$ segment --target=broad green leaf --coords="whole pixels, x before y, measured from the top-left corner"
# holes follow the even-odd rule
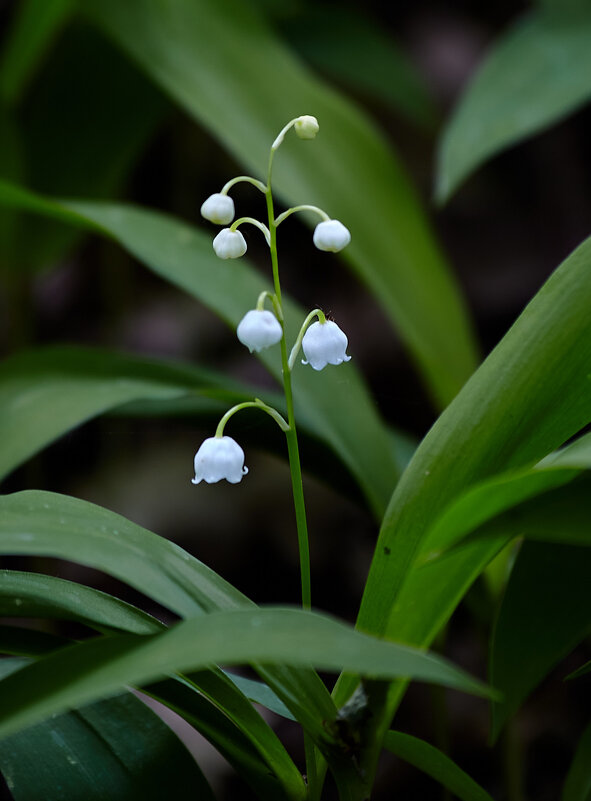
[[[343,669],[369,676],[387,678],[402,676],[435,683],[483,696],[489,696],[493,693],[483,684],[439,657],[399,644],[369,637],[340,622],[318,614],[298,609],[268,607],[215,612],[183,621],[161,633],[152,635],[116,635],[98,638],[60,650],[22,669],[0,683],[0,706],[3,710],[0,735],[4,736],[57,712],[84,704],[110,694],[127,684],[141,685],[172,672],[195,670],[215,664],[286,664],[303,667],[313,664],[322,669],[336,671]]]
[[[337,14],[334,8],[320,4],[309,4],[297,18],[290,14],[282,28],[290,43],[313,67],[335,79],[341,84],[374,98],[390,106],[419,128],[432,131],[438,116],[434,102],[420,74],[399,44],[359,7],[340,7]]]
[[[359,622],[361,627],[395,636],[403,631],[414,642],[421,643],[435,610],[445,607],[444,599],[465,568],[456,570],[451,559],[447,559],[445,577],[433,564],[406,574],[424,543],[425,534],[449,504],[468,487],[505,470],[534,464],[591,421],[591,384],[588,367],[591,362],[591,319],[588,313],[591,296],[588,274],[591,267],[591,239],[585,241],[552,275],[505,336],[423,440],[394,493],[382,527],[363,602]],[[418,579],[432,588],[426,597],[418,593]],[[401,614],[406,601],[415,607],[413,614]]]
[[[37,801],[41,798],[50,798],[54,801],[104,801],[105,797],[112,801],[159,801],[163,798],[215,800],[213,794],[203,775],[185,747],[156,714],[130,693],[121,695],[51,719],[0,741],[0,768],[15,801]]]
[[[503,701],[493,704],[492,736],[496,737],[507,720],[551,669],[591,632],[591,599],[589,595],[589,576],[591,569],[591,552],[589,548],[565,546],[546,543],[525,542],[520,551],[510,577],[497,618],[491,643],[490,660],[490,677],[495,686],[503,693]]]
[[[0,64],[0,93],[7,102],[14,103],[23,92],[34,73],[38,70],[55,37],[72,12],[76,0],[22,0],[16,8],[15,19],[7,35]]]
[[[589,368],[591,361],[591,284],[588,279],[591,262],[591,240],[586,240],[552,275],[506,335],[425,437],[395,490],[381,530],[357,622],[361,629],[420,646],[428,645],[451,614],[472,581],[507,540],[474,542],[445,559],[412,569],[423,546],[426,533],[449,503],[470,486],[500,472],[535,464],[585,426],[591,419],[591,384]],[[404,689],[400,683],[392,687],[381,725],[386,726]]]
[[[482,527],[488,537],[493,529],[501,530],[505,526],[531,536],[543,538],[542,531],[554,531],[553,537],[560,541],[567,541],[562,526],[556,526],[556,514],[551,512],[538,534],[536,528],[544,517],[535,512],[543,509],[543,515],[547,514],[547,506],[552,507],[557,497],[570,496],[571,490],[562,491],[558,488],[572,481],[583,471],[591,469],[591,434],[585,434],[569,445],[549,455],[531,469],[513,471],[493,477],[473,486],[453,500],[431,527],[423,543],[421,561],[435,558],[444,550],[455,544],[465,536]],[[502,525],[486,526],[489,521],[513,508],[511,515],[504,515]],[[580,536],[587,528],[579,530],[572,515],[565,515],[569,529],[574,528]],[[551,494],[552,503],[545,497],[539,503],[535,497],[555,489]]]
[[[0,363],[0,436],[3,446],[0,456],[0,478],[4,477],[24,461],[61,435],[93,417],[132,401],[168,401],[193,398],[225,400],[230,404],[252,397],[253,388],[203,369],[87,348],[55,347],[20,353]]]
[[[440,202],[447,200],[465,178],[491,156],[559,121],[589,100],[591,92],[591,11],[587,6],[583,14],[532,14],[516,23],[492,48],[464,93],[443,134],[439,151],[436,196]]]
[[[27,491],[0,497],[0,554],[46,555],[82,563],[116,577],[180,615],[188,617],[216,610],[256,607],[252,601],[180,547],[105,509],[83,501],[47,492]],[[330,739],[324,722],[335,719],[336,710],[325,687],[316,674],[309,670],[295,671],[281,667],[267,669],[257,666],[258,672],[299,720],[317,739],[325,743]]]
[[[261,291],[272,285],[243,259],[221,261],[213,254],[210,238],[185,224],[157,213],[119,204],[77,202],[55,203],[13,185],[0,181],[0,203],[83,224],[114,238],[133,255],[162,277],[192,294],[235,327]],[[384,436],[384,426],[360,376],[352,363],[318,373],[298,365],[294,373],[294,394],[297,415],[300,408],[309,425],[322,432],[324,438],[340,457],[358,482],[376,515],[381,516],[400,471],[388,436]],[[284,299],[286,333],[289,341],[295,340],[306,312]],[[278,379],[281,371],[279,355],[272,349],[260,353],[260,359]]]
[[[353,239],[343,255],[385,308],[417,360],[436,399],[443,405],[454,396],[475,366],[474,346],[463,306],[415,194],[394,154],[361,111],[315,78],[274,36],[252,6],[239,0],[177,0],[173,3],[154,3],[149,0],[92,0],[82,3],[80,8],[141,66],[158,85],[217,138],[250,171],[265,176],[269,147],[285,122],[304,112],[318,116],[322,132],[312,144],[289,137],[275,161],[275,182],[281,197],[291,205],[313,202],[350,227]]]
[[[492,801],[491,796],[445,754],[430,744],[416,737],[396,731],[389,731],[384,740],[384,747],[405,761],[411,764],[437,781],[461,801]]]
[[[178,677],[157,682],[144,687],[142,691],[174,710],[206,737],[253,789],[258,800],[265,801],[275,801],[279,798],[301,801],[306,798],[306,789],[301,775],[273,733],[277,746],[273,749],[269,748],[267,732],[264,741],[260,739],[259,730],[266,725],[244,698],[244,705],[236,706],[234,695],[232,703],[225,706],[215,705],[194,689],[195,685],[187,679]],[[282,752],[280,759],[277,752],[279,748]],[[232,714],[228,716],[228,708]]]
[[[591,797],[591,772],[588,767],[591,761],[591,725],[585,729],[580,739],[564,785],[562,794],[561,801],[588,801]]]
[[[220,749],[235,768],[261,796],[271,798],[282,790],[291,798],[300,799],[305,791],[301,776],[274,733],[255,710],[237,686],[241,680],[234,681],[215,668],[162,683],[156,697],[190,719],[201,733]],[[24,617],[47,617],[76,620],[101,631],[117,630],[141,634],[160,632],[165,626],[136,608],[102,592],[60,578],[14,571],[1,571],[0,576],[0,615]],[[0,626],[0,650],[12,653],[38,655],[72,643],[61,638],[35,631]],[[266,684],[245,679],[255,695],[291,715]],[[179,707],[179,698],[184,698],[184,708]],[[216,708],[210,709],[212,702]]]
[[[79,622],[101,631],[116,630],[140,634],[155,633],[164,627],[159,621],[142,611],[110,595],[74,582],[42,574],[0,569],[0,617],[49,618]]]

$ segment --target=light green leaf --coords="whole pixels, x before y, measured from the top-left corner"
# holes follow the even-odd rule
[[[16,8],[15,20],[7,36],[2,57],[0,61],[0,92],[6,101],[13,104],[24,91],[28,83],[41,64],[54,39],[72,12],[75,0],[23,0]]]
[[[445,754],[430,744],[416,737],[396,731],[389,731],[384,740],[384,747],[405,761],[411,764],[437,781],[461,801],[492,801],[491,796]]]
[[[262,290],[271,288],[271,284],[243,259],[221,261],[213,254],[210,238],[184,223],[154,212],[119,204],[77,202],[55,203],[0,180],[0,203],[83,224],[114,238],[133,255],[162,277],[189,292],[235,327]],[[318,373],[298,366],[294,372],[294,394],[298,416],[300,408],[309,425],[323,433],[324,438],[340,457],[358,482],[376,515],[381,516],[399,473],[390,438],[384,435],[384,426],[360,376],[352,363]],[[306,312],[285,299],[287,341],[294,341]],[[260,358],[273,374],[280,378],[280,356],[271,349],[261,353]]]
[[[591,761],[591,725],[585,729],[580,739],[564,785],[562,794],[561,801],[588,801],[591,797],[591,772],[588,767]]]
[[[533,465],[584,427],[591,420],[591,315],[591,284],[588,279],[591,262],[591,240],[586,240],[551,276],[507,334],[424,438],[396,489],[383,523],[357,623],[362,629],[421,646],[429,645],[475,578],[508,539],[504,536],[469,544],[445,560],[412,568],[424,545],[424,536],[450,502],[473,484],[506,470]],[[404,689],[400,683],[392,687],[383,722],[390,719]],[[350,688],[342,687],[345,698]]]
[[[180,801],[197,797],[206,801],[214,801],[214,796],[199,768],[183,745],[157,715],[131,694],[127,693],[51,719],[0,741],[0,768],[15,801],[37,801],[41,798],[50,798],[54,801],[105,801],[160,801],[163,797],[172,796]],[[34,770],[31,761],[34,753]]]
[[[216,612],[183,621],[157,635],[116,635],[98,638],[60,650],[11,675],[0,684],[0,705],[3,710],[0,735],[4,736],[62,710],[84,704],[111,693],[126,684],[140,685],[172,672],[194,670],[217,664],[286,664],[303,667],[314,664],[323,669],[336,671],[344,669],[370,676],[388,678],[403,676],[440,684],[483,696],[493,694],[486,686],[441,658],[410,647],[369,637],[338,621],[304,610],[267,607]]]
[[[532,468],[513,471],[495,476],[471,487],[452,502],[431,527],[422,545],[421,562],[434,558],[472,532],[481,529],[479,535],[490,536],[491,531],[507,528],[537,538],[544,538],[543,532],[552,532],[551,537],[563,542],[569,541],[564,526],[556,526],[556,509],[552,511],[557,498],[570,497],[575,488],[560,490],[561,486],[573,481],[583,471],[591,469],[591,434],[585,434],[566,447],[552,453]],[[568,531],[574,530],[577,537],[585,536],[586,528],[574,525],[573,514],[564,515]],[[512,509],[511,515],[504,514],[497,525],[486,525],[490,520]],[[542,493],[546,495],[540,500],[535,498]]]
[[[490,669],[491,682],[503,693],[503,701],[493,704],[492,736],[497,737],[504,724],[549,671],[591,632],[591,599],[589,595],[589,577],[591,569],[591,552],[590,548],[565,546],[546,543],[526,542],[522,546],[514,566],[500,607],[491,642]]]
[[[20,353],[0,363],[0,435],[3,445],[0,455],[0,478],[4,477],[24,461],[63,434],[93,417],[132,401],[168,401],[191,398],[218,398],[234,403],[251,397],[254,389],[207,370],[93,349],[69,347],[55,347]]]
[[[314,114],[319,120],[322,132],[313,143],[303,143],[289,136],[275,162],[275,183],[283,199],[291,205],[306,203],[316,204],[351,228],[352,242],[343,255],[381,303],[413,353],[435,397],[444,405],[453,397],[475,366],[474,348],[463,306],[414,192],[392,151],[362,112],[311,75],[275,37],[251,5],[237,0],[178,0],[174,3],[154,3],[149,0],[93,0],[81,4],[81,9],[146,70],[152,79],[191,115],[203,125],[250,171],[264,177],[270,144],[285,123],[300,113]]]
[[[557,122],[589,100],[591,92],[591,12],[588,7],[583,14],[532,14],[516,24],[494,45],[463,95],[443,134],[439,153],[436,195],[440,202],[447,200],[465,178],[491,156]]]

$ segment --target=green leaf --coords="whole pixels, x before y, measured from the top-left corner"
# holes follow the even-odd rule
[[[160,683],[157,690],[151,688],[150,693],[185,717],[221,751],[235,768],[262,798],[272,798],[282,791],[295,800],[304,796],[304,787],[301,776],[276,736],[238,688],[238,684],[215,668]],[[0,574],[0,615],[24,617],[51,617],[78,621],[99,630],[118,630],[141,634],[160,632],[165,626],[136,608],[102,592],[55,577],[4,570]],[[66,639],[35,631],[0,625],[0,651],[30,655],[39,655],[71,643]],[[252,691],[262,699],[281,708],[293,719],[288,710],[267,686],[255,681],[245,680]]]
[[[415,194],[394,154],[361,111],[309,74],[291,52],[281,45],[250,4],[234,0],[178,0],[174,4],[154,3],[149,0],[94,0],[81,4],[82,10],[140,65],[160,87],[215,136],[250,171],[265,176],[269,147],[280,128],[297,114],[310,113],[318,117],[322,133],[309,145],[289,136],[275,162],[275,183],[282,198],[290,204],[314,203],[351,228],[353,240],[343,255],[385,308],[414,355],[434,396],[443,404],[451,400],[475,366],[474,348],[463,306]]]
[[[47,618],[76,621],[101,631],[116,630],[140,634],[155,633],[164,627],[162,623],[144,612],[110,595],[74,582],[42,574],[8,570],[0,570],[0,616],[7,617]]]
[[[54,634],[16,626],[1,624],[0,629],[0,653],[18,656],[35,656],[47,653],[70,644],[70,640]],[[1,664],[7,660],[0,660]]]
[[[423,130],[432,131],[438,116],[434,102],[422,77],[400,45],[373,20],[358,7],[340,7],[338,11],[320,4],[309,4],[298,17],[289,16],[283,27],[286,36],[295,49],[315,68],[325,73],[342,84],[386,104]]]
[[[172,110],[168,101],[128,60],[96,31],[86,25],[72,25],[60,38],[59,44],[19,110],[23,147],[27,157],[28,183],[37,190],[68,197],[86,196],[110,198],[119,192],[126,177],[156,131]],[[42,220],[26,218],[20,242],[18,264],[31,268],[53,266],[80,237],[79,231]]]
[[[496,738],[507,720],[551,669],[591,632],[591,600],[589,596],[589,576],[591,569],[591,549],[543,543],[526,542],[522,546],[512,571],[497,618],[491,643],[490,676],[492,682],[503,694],[503,701],[493,704],[492,736]]]
[[[492,691],[480,682],[438,657],[410,647],[369,637],[338,621],[304,610],[267,607],[216,612],[183,621],[161,633],[153,635],[116,635],[98,638],[60,650],[11,675],[0,684],[0,705],[3,710],[0,732],[3,736],[69,707],[79,706],[114,692],[125,684],[140,685],[172,672],[194,670],[214,664],[285,664],[304,667],[313,664],[325,670],[346,670],[381,678],[403,676],[439,684],[483,696],[492,696]]]
[[[23,0],[16,8],[16,16],[7,37],[0,65],[0,93],[7,102],[14,103],[22,94],[31,78],[43,62],[45,56],[57,34],[71,14],[75,0]]]
[[[193,295],[235,327],[248,307],[250,297],[252,305],[261,291],[272,286],[245,259],[221,261],[213,254],[210,238],[185,224],[157,213],[119,204],[74,202],[55,203],[0,180],[0,203],[83,224],[114,238],[133,255],[162,277]],[[324,438],[340,457],[358,482],[377,516],[381,516],[400,471],[388,436],[384,436],[384,427],[360,375],[350,363],[335,370],[326,370],[319,374],[299,366],[294,373],[294,395],[298,416],[300,408],[309,426],[323,432]],[[284,299],[287,341],[295,340],[306,312]],[[281,370],[279,354],[266,350],[258,356],[275,376],[280,377]]]
[[[564,785],[562,794],[561,801],[588,801],[591,797],[591,773],[589,770],[589,766],[591,759],[591,725],[589,725],[583,733],[580,739]]]
[[[416,737],[396,731],[389,731],[384,740],[384,747],[405,761],[411,764],[437,781],[461,801],[492,801],[491,796],[447,756],[432,745]]]
[[[24,461],[60,436],[88,419],[132,401],[168,401],[180,399],[220,397],[233,403],[249,398],[254,389],[207,370],[87,348],[55,347],[20,353],[0,363],[0,435],[3,445],[0,455],[0,478],[7,475]]]
[[[284,797],[294,801],[305,801],[306,790],[302,777],[274,734],[246,700],[237,706],[235,701],[239,694],[233,693],[231,704],[223,694],[224,705],[210,703],[187,678],[178,677],[154,683],[142,688],[144,692],[174,710],[205,736],[253,789],[258,800],[271,801]],[[216,696],[219,702],[220,694],[219,687]],[[262,738],[260,731],[262,726],[265,730]],[[200,672],[197,677],[202,678],[204,672]],[[215,674],[211,671],[207,671],[210,677]]]
[[[558,268],[527,307],[521,316],[425,437],[395,491],[383,523],[358,622],[365,629],[387,633],[393,637],[402,636],[417,644],[433,634],[434,615],[451,613],[446,596],[462,583],[464,574],[477,561],[478,547],[465,563],[465,553],[446,560],[444,572],[433,563],[409,573],[409,569],[424,545],[425,534],[450,503],[472,485],[505,470],[534,464],[586,425],[591,420],[591,373],[591,319],[588,312],[591,302],[591,285],[587,279],[591,265],[591,239],[587,240]]]
[[[196,559],[178,546],[105,509],[83,501],[47,492],[26,491],[0,497],[0,553],[47,555],[82,563],[116,577],[180,615],[187,617],[217,610],[255,607],[253,602]],[[336,717],[336,709],[324,685],[316,674],[309,670],[291,670],[287,668],[263,668],[258,665],[257,670],[304,726],[319,740],[325,742],[330,739],[324,723]]]
[[[463,95],[443,134],[439,151],[436,196],[440,202],[447,200],[465,178],[491,156],[559,121],[588,101],[591,96],[591,13],[588,7],[583,14],[533,14],[517,23],[494,45]]]
[[[287,719],[294,720],[294,717],[283,703],[267,685],[261,682],[250,679],[228,671],[223,672],[249,700],[265,707],[276,714],[281,716]]]
[[[574,435],[591,420],[591,315],[591,284],[588,279],[591,262],[591,240],[586,240],[552,275],[506,335],[427,434],[397,486],[384,519],[365,590],[357,625],[364,630],[423,647],[430,644],[476,577],[508,539],[502,532],[498,537],[469,544],[441,561],[413,567],[424,546],[425,535],[448,504],[472,485],[502,471],[533,465]],[[391,687],[380,725],[388,725],[405,687],[399,682]],[[351,691],[351,683],[342,683],[336,703],[342,703]]]
[[[492,477],[472,486],[453,500],[431,527],[422,545],[421,562],[436,558],[444,551],[457,543],[472,532],[480,529],[479,536],[490,536],[492,532],[507,529],[538,538],[544,538],[543,532],[552,532],[549,538],[565,542],[567,532],[574,531],[576,536],[588,538],[586,526],[572,525],[579,522],[576,514],[564,515],[567,522],[567,530],[561,525],[556,525],[556,498],[571,497],[573,488],[559,489],[591,468],[591,434],[585,434],[569,445],[549,455],[531,469],[511,471]],[[502,517],[496,524],[485,525],[498,516]]]
[[[52,719],[0,741],[0,767],[15,801],[37,801],[41,798],[50,798],[54,801],[77,801],[82,798],[92,801],[103,801],[106,797],[113,801],[156,800],[171,796],[178,800],[196,798],[214,801],[214,796],[202,773],[184,746],[157,715],[131,694],[127,693]],[[30,768],[34,753],[34,769]]]

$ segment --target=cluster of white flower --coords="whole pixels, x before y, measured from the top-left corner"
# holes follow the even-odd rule
[[[288,362],[291,371],[300,345],[305,357],[301,363],[318,371],[329,365],[338,365],[351,359],[346,352],[348,338],[335,322],[327,320],[321,310],[315,310],[306,318]],[[232,483],[238,483],[248,470],[244,465],[244,451],[231,437],[222,435],[223,424],[215,436],[205,440],[195,456],[195,478],[191,480],[197,485],[201,480],[214,483],[224,478]],[[237,338],[252,352],[258,352],[281,342],[284,333],[280,303],[276,296],[263,292],[255,309],[249,310],[237,326]],[[297,206],[285,212],[271,223],[276,227],[293,212],[305,210],[316,212],[323,220],[316,225],[313,235],[313,243],[320,251],[339,252],[350,243],[351,234],[339,220],[330,219],[326,213],[314,206]],[[201,215],[212,223],[227,226],[235,219],[234,202],[227,192],[237,181],[248,181],[265,193],[270,193],[270,187],[246,175],[229,181],[221,192],[213,194],[201,205]],[[214,237],[213,246],[216,255],[223,260],[242,257],[247,252],[247,243],[238,228],[240,224],[248,222],[262,230],[269,245],[271,245],[269,228],[251,217],[245,217],[224,228]],[[313,139],[319,131],[318,122],[314,116],[304,115],[289,122],[274,141],[270,158],[282,142],[286,132],[292,126],[300,139]],[[264,310],[263,305],[267,296],[273,300],[274,311]],[[316,322],[310,323],[314,316],[319,317]]]

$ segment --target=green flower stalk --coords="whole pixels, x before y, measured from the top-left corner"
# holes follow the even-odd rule
[[[246,253],[247,246],[239,227],[247,222],[262,231],[270,250],[273,284],[273,292],[266,290],[257,299],[256,308],[246,312],[237,329],[238,339],[253,353],[278,344],[280,348],[287,421],[275,410],[258,400],[237,405],[224,415],[213,438],[206,439],[195,456],[195,484],[203,480],[210,483],[224,479],[237,484],[246,473],[242,448],[231,438],[223,434],[225,425],[232,415],[241,409],[254,406],[271,415],[285,433],[287,444],[298,537],[303,608],[311,609],[310,565],[308,533],[291,379],[298,352],[302,347],[305,357],[304,362],[319,371],[329,364],[336,365],[351,359],[346,353],[347,337],[333,321],[328,321],[321,309],[316,309],[307,316],[289,356],[285,337],[277,245],[277,227],[295,212],[312,211],[322,219],[314,231],[313,242],[320,250],[337,252],[348,244],[351,237],[346,227],[318,207],[304,204],[289,209],[275,217],[272,189],[272,167],[275,153],[292,127],[300,139],[313,139],[319,131],[318,119],[310,115],[304,115],[293,119],[283,127],[271,146],[269,157],[266,183],[250,176],[239,176],[227,182],[219,193],[212,194],[202,205],[201,212],[206,219],[220,225],[230,225],[219,232],[213,242],[214,251],[222,259],[239,258]],[[240,217],[233,222],[235,214],[234,203],[228,193],[233,186],[241,182],[249,183],[265,194],[268,220],[266,224],[251,217]],[[273,310],[264,309],[266,299],[270,301]]]

